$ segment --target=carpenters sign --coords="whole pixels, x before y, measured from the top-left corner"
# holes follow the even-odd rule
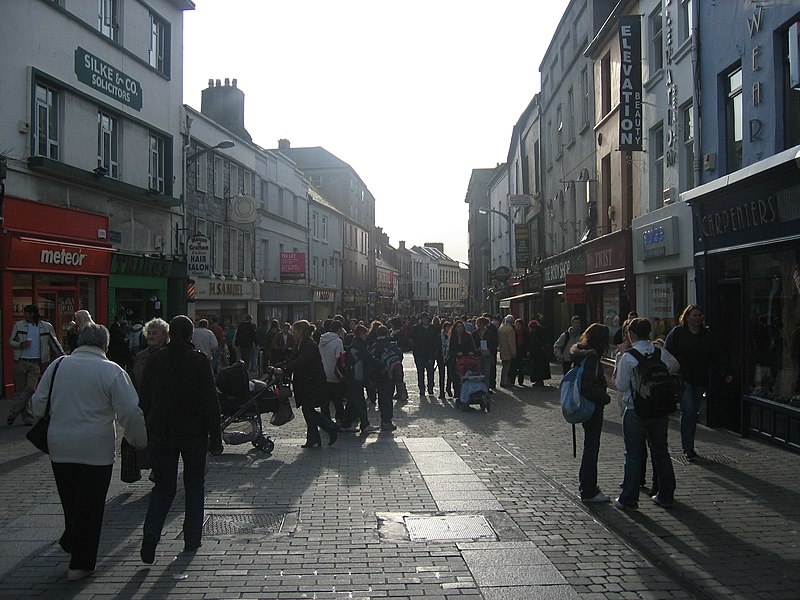
[[[642,82],[641,59],[641,20],[639,15],[627,15],[619,18],[620,66],[620,102],[619,125],[619,150],[628,151],[642,151]]]

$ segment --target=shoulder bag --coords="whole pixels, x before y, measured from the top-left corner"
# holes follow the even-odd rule
[[[49,455],[48,438],[48,431],[51,417],[50,410],[54,381],[57,370],[64,357],[60,357],[55,364],[51,377],[45,413],[43,417],[27,432],[26,437],[36,448]]]

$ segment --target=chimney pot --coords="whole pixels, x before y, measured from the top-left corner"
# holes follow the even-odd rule
[[[290,141],[287,139],[279,139],[278,143],[278,147],[279,151],[283,151],[288,150],[291,148]]]
[[[228,87],[230,84],[230,80],[229,78],[225,78],[224,81],[226,87]]]
[[[219,87],[221,86],[221,81],[220,79],[216,79],[216,86]]]
[[[237,86],[237,80],[238,79],[234,78],[232,80],[232,85],[235,89]]]
[[[214,81],[213,79],[209,79],[208,82],[208,87],[214,87]]]

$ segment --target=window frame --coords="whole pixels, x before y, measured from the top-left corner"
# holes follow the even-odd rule
[[[724,74],[725,92],[724,128],[725,134],[726,160],[727,173],[729,174],[743,167],[744,112],[743,95],[743,70],[740,63]],[[738,87],[732,88],[732,80],[738,72],[740,80]],[[737,108],[739,120],[739,139],[736,138],[736,126]]]
[[[581,74],[581,94],[583,124],[582,132],[589,128],[590,123],[591,111],[589,76],[588,67],[583,67]]]
[[[55,160],[59,160],[60,150],[60,109],[59,105],[60,99],[60,94],[58,90],[40,81],[36,81],[34,91],[34,134],[33,155],[42,156]],[[41,111],[45,112],[46,125],[42,127]],[[44,93],[44,99],[40,99],[39,94],[41,89]],[[42,152],[42,140],[44,140],[44,152]],[[51,137],[54,132],[56,137]]]
[[[170,64],[170,28],[169,23],[151,11],[149,12],[150,30],[148,50],[148,64],[157,71],[168,76],[170,73],[169,62]]]
[[[149,189],[161,193],[165,193],[166,155],[166,140],[162,137],[150,131],[149,135],[148,154],[148,181]]]
[[[694,149],[694,122],[693,103],[690,101],[681,107],[681,144],[680,148],[681,160],[679,172],[680,176],[681,192],[691,189],[695,187],[694,162],[695,162]]]
[[[98,0],[98,30],[102,35],[115,42],[119,42],[119,33],[120,29],[119,22],[120,16],[118,0]]]
[[[105,176],[114,179],[119,179],[119,119],[115,116],[101,109],[98,112],[98,132],[97,167],[106,169]]]
[[[665,146],[664,133],[664,125],[663,121],[659,121],[650,130],[648,147],[650,158],[651,175],[650,180],[651,194],[650,209],[654,210],[663,205],[664,171]]]
[[[208,157],[207,153],[199,154],[195,159],[196,174],[195,181],[195,190],[207,193],[208,189]]]
[[[679,7],[679,20],[678,18],[679,37],[678,41],[680,46],[681,45],[692,37],[692,20],[693,0],[680,0]]]
[[[233,162],[230,162],[229,173],[229,196],[234,197],[241,193],[241,188],[239,182],[239,165]]]
[[[201,217],[195,217],[195,235],[201,235],[208,238],[208,221]]]
[[[321,215],[320,224],[320,232],[322,241],[328,242],[328,220],[326,215]]]
[[[664,28],[662,7],[660,1],[657,8],[648,16],[648,41],[650,76],[651,78],[664,67]]]
[[[214,253],[213,258],[213,265],[212,270],[217,274],[223,274],[224,242],[224,226],[220,223],[214,223],[213,230],[214,235],[213,242]]]
[[[224,182],[224,159],[220,156],[215,155],[213,163],[214,165],[214,196],[221,199],[224,198],[225,193]]]

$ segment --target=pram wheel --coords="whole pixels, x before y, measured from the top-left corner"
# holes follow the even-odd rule
[[[260,435],[252,441],[252,445],[257,449],[266,454],[270,454],[274,448],[274,442],[268,437],[262,436],[264,435]]]

